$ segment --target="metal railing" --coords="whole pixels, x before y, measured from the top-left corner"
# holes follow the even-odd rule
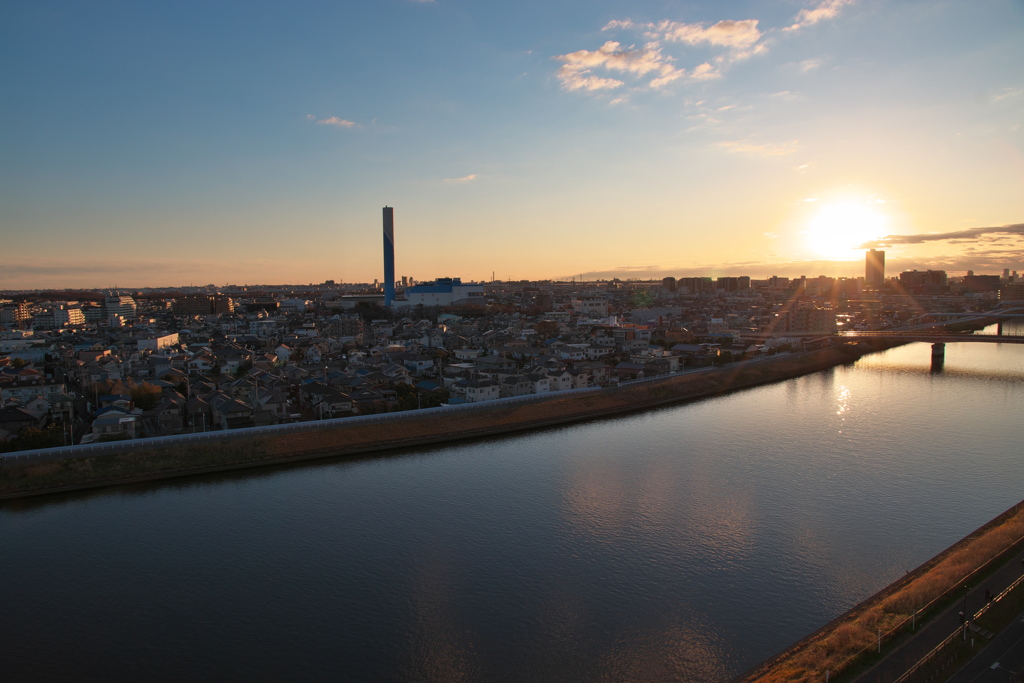
[[[954,640],[959,636],[962,636],[963,629],[967,627],[967,623],[956,629],[937,646],[931,650],[902,675],[892,683],[905,683],[915,673],[929,662]],[[1013,590],[1024,582],[1024,575],[1022,575],[1001,592],[972,615],[970,621],[975,621],[988,611],[991,606],[1001,601]]]
[[[962,587],[988,568],[992,563],[997,561],[1008,553],[1015,551],[1024,540],[1024,535],[1008,545],[994,557],[953,583],[944,591],[926,604],[915,610],[913,615],[902,620],[887,631],[879,634],[877,642],[867,646],[849,657],[830,670],[830,674],[840,673],[852,665],[861,657],[871,651],[881,652],[881,645],[889,642],[899,635],[909,625],[916,630],[917,615],[926,612],[955,593],[960,591]],[[949,639],[943,640],[943,645],[948,644]],[[906,674],[897,681],[904,681]],[[934,650],[926,656],[933,656]],[[954,635],[961,633],[958,628]],[[1014,506],[1013,510],[1018,510],[1019,506]],[[920,662],[914,667],[920,667]]]

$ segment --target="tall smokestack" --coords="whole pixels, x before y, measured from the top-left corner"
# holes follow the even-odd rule
[[[394,226],[393,207],[383,207],[383,236],[384,258],[384,275],[383,279],[384,289],[384,305],[388,307],[392,306],[395,296],[394,238]]]

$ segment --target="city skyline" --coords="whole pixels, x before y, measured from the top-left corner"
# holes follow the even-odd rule
[[[396,0],[363,7],[239,5],[157,7],[62,3],[14,8],[4,28],[5,93],[0,223],[3,227],[2,289],[177,286],[187,283],[370,282],[381,278],[379,207],[395,206],[400,213],[395,275],[475,279],[628,278],[704,275],[863,276],[865,248],[886,250],[886,271],[941,269],[950,273],[1024,270],[1021,181],[1024,171],[1023,7],[1008,1],[986,4],[830,0],[747,3],[529,3],[512,7]]]

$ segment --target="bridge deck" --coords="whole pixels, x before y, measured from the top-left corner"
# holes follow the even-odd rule
[[[850,331],[841,333],[837,336],[850,339],[894,339],[933,343],[941,342],[946,343],[972,342],[999,343],[1006,343],[1019,344],[1024,343],[1024,335],[981,335],[959,334],[926,334],[907,332]]]

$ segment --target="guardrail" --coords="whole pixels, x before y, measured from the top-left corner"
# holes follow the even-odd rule
[[[840,673],[852,665],[861,657],[870,651],[881,651],[881,646],[891,641],[901,633],[909,624],[912,630],[916,630],[917,615],[926,612],[958,591],[967,583],[971,581],[991,564],[1011,552],[1015,552],[1024,540],[1024,536],[1011,543],[993,559],[978,567],[950,585],[947,589],[927,603],[916,610],[913,615],[902,620],[886,632],[879,634],[877,643],[873,643],[850,656],[828,672],[830,674]],[[935,649],[926,656],[933,656]],[[905,681],[904,676],[896,681]],[[1014,506],[1011,510],[1016,510],[1019,506]],[[961,629],[957,629],[954,635],[959,633]],[[942,644],[948,644],[948,638]],[[914,668],[921,666],[921,661]]]
[[[963,629],[967,627],[966,623],[954,631],[939,644],[925,655],[893,683],[906,683],[910,677],[937,655],[951,642],[962,635]],[[972,615],[971,621],[975,621],[985,613],[993,605],[999,602],[1024,581],[1024,575],[1022,575],[990,601]]]

